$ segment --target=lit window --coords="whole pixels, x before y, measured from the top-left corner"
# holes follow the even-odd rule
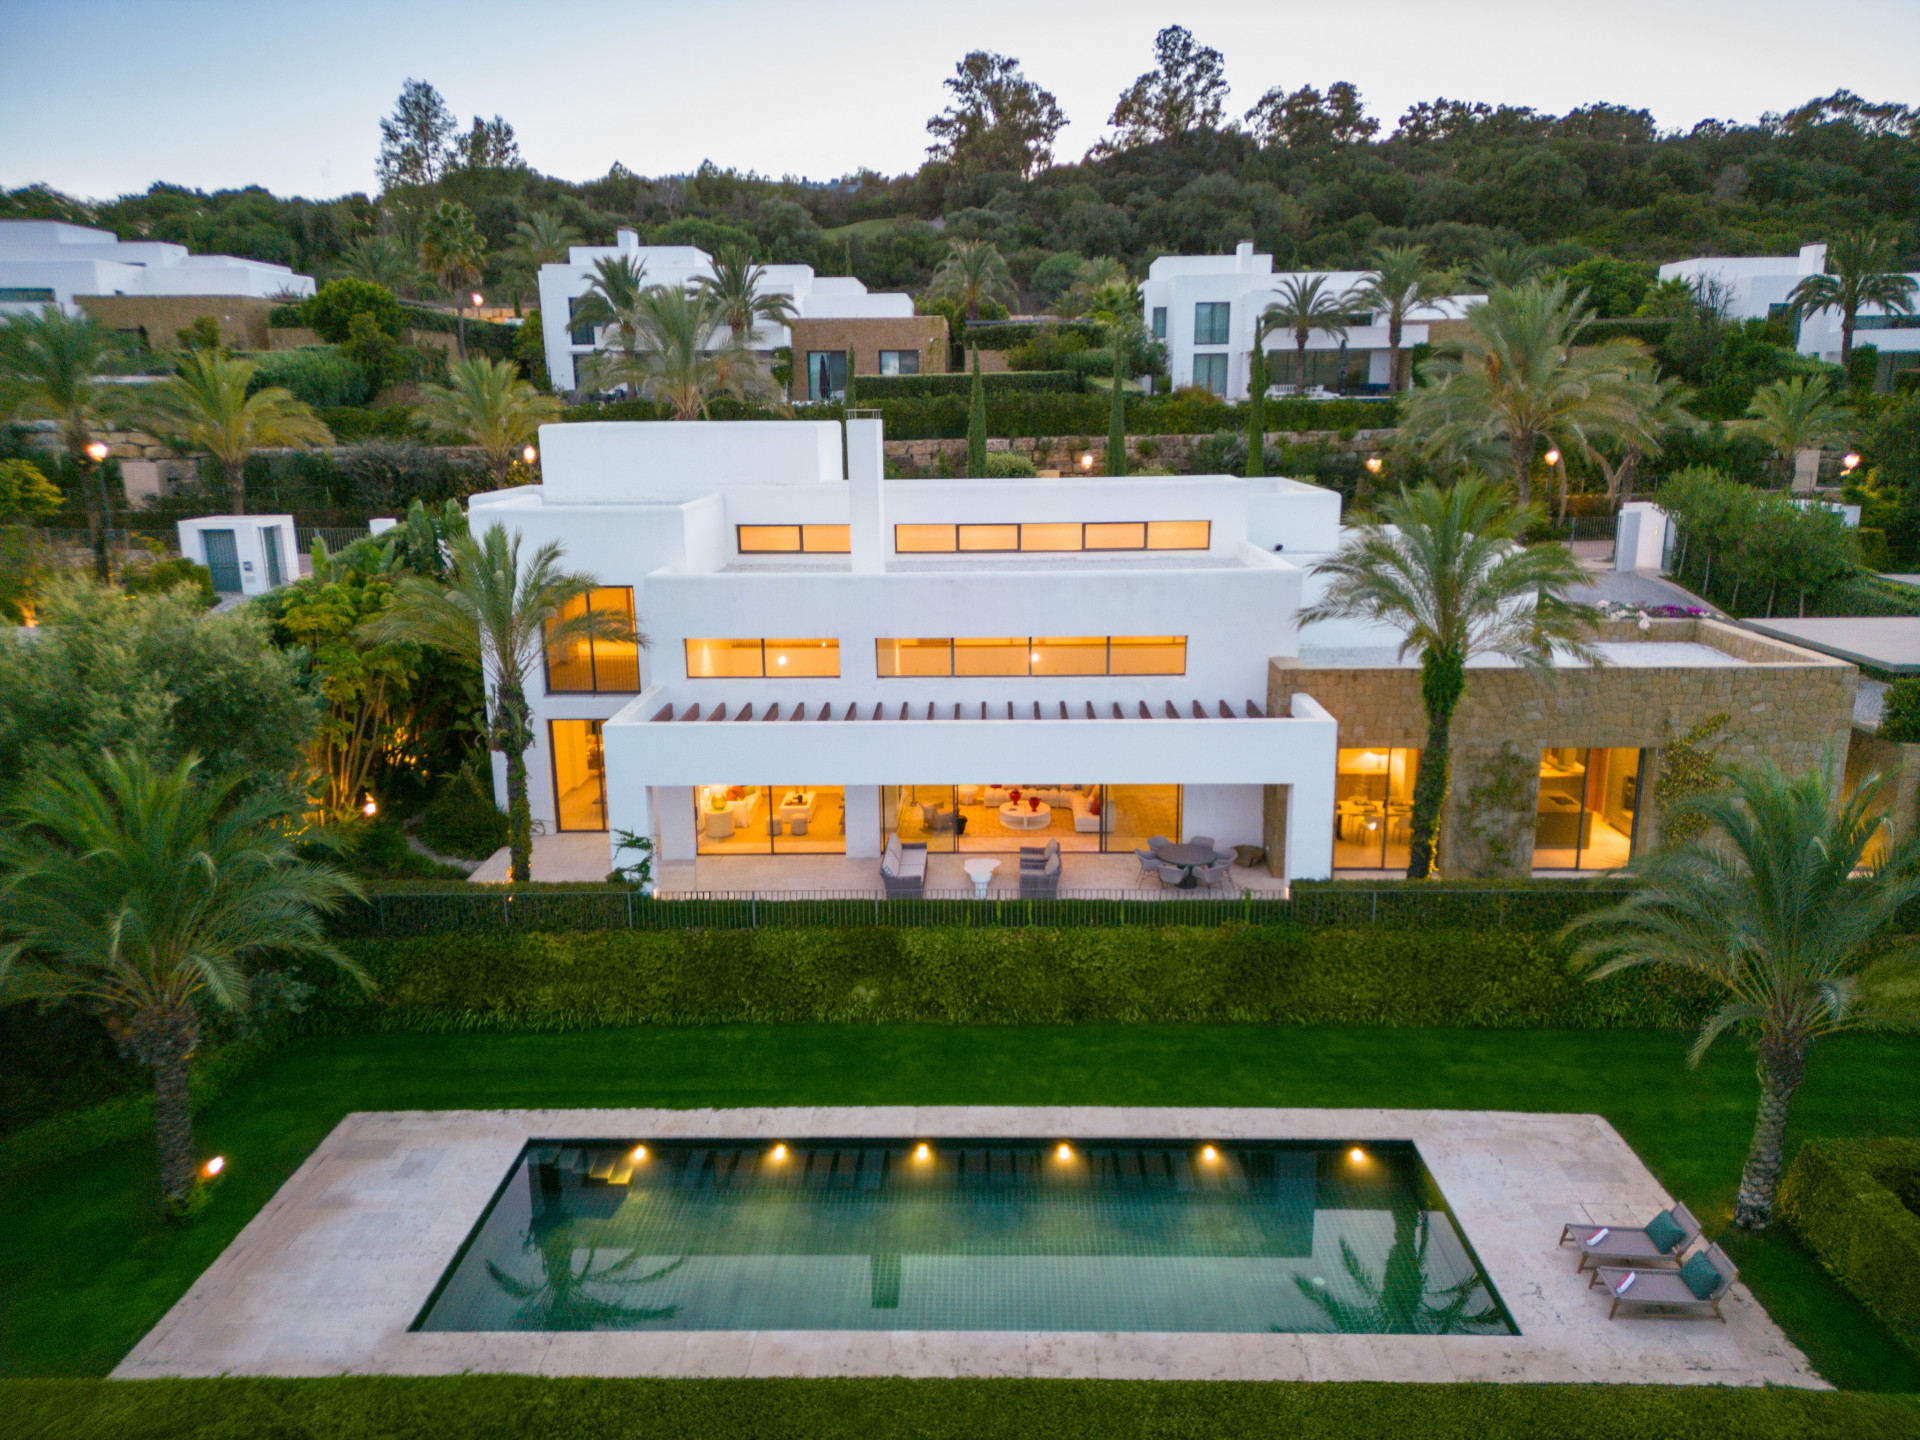
[[[1109,639],[1109,673],[1116,675],[1181,675],[1185,673],[1186,637],[1114,636]]]
[[[953,673],[957,676],[977,677],[990,676],[1024,676],[1029,673],[1028,636],[1007,638],[956,638],[953,643]]]
[[[1107,637],[1033,637],[1030,643],[1030,674],[1035,675],[1101,675],[1108,672]]]
[[[803,551],[810,553],[837,553],[844,554],[850,552],[850,525],[809,524],[801,526]]]
[[[1152,550],[1206,550],[1210,544],[1210,521],[1154,521],[1147,524],[1147,549]]]
[[[1024,551],[1047,552],[1077,551],[1082,549],[1082,524],[1078,522],[1025,524],[1020,527],[1020,549]]]
[[[952,640],[948,638],[902,638],[876,640],[877,675],[882,678],[949,676],[952,672]]]
[[[897,553],[950,553],[956,551],[956,526],[951,524],[900,524],[895,526],[895,549]]]
[[[1089,637],[1023,637],[879,639],[876,643],[878,677],[899,678],[955,675],[973,677],[1185,674],[1186,637],[1180,636]]]
[[[768,639],[764,641],[765,675],[769,678],[803,678],[838,677],[840,673],[839,647],[837,639]]]
[[[763,642],[758,639],[689,639],[685,642],[687,678],[743,678],[758,677],[764,674]]]
[[[578,637],[559,646],[549,645],[546,650],[547,693],[633,693],[639,690],[637,643],[633,636],[632,592],[630,587],[602,587],[568,602],[546,627],[549,635],[559,622],[587,612],[618,614],[624,621],[625,637]]]
[[[958,547],[962,552],[1010,552],[1020,549],[1020,526],[1012,524],[964,524],[959,526]]]
[[[736,527],[738,551],[743,554],[772,553],[831,553],[844,554],[850,552],[850,527],[846,525],[740,525]]]
[[[556,819],[560,831],[606,830],[605,772],[601,720],[554,720],[550,724]]]
[[[1142,522],[1104,523],[1089,522],[1085,526],[1084,548],[1088,550],[1137,550],[1146,548],[1146,525]]]

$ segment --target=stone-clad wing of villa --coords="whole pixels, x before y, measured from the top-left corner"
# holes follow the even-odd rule
[[[1310,571],[1342,538],[1338,493],[1287,479],[1218,476],[886,480],[880,422],[585,423],[542,430],[543,483],[473,497],[470,518],[565,546],[566,562],[599,578],[588,604],[636,615],[646,646],[596,640],[549,654],[533,686],[532,808],[546,830],[652,835],[663,863],[790,856],[797,889],[811,856],[877,863],[894,841],[940,853],[1008,857],[1052,841],[1066,859],[1108,854],[1122,865],[1157,841],[1239,852],[1234,884],[1405,869],[1412,789],[1425,729],[1414,660],[1396,661],[1398,633],[1354,622],[1296,623],[1320,588]],[[1724,756],[1771,756],[1789,770],[1845,761],[1856,667],[1711,620],[1619,624],[1599,637],[1600,666],[1568,662],[1547,675],[1477,662],[1453,730],[1457,765],[1442,837],[1445,872],[1456,876],[1613,869],[1653,841],[1652,801],[1662,748],[1710,716],[1726,713]]]

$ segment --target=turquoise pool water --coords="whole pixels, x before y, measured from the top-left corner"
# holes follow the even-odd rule
[[[427,1331],[813,1329],[1513,1334],[1512,1324],[1414,1149],[1405,1143],[849,1140],[795,1142],[536,1142],[527,1146],[415,1325]]]

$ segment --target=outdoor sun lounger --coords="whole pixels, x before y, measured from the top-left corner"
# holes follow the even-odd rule
[[[1575,1243],[1579,1253],[1578,1270],[1587,1270],[1602,1265],[1653,1268],[1677,1268],[1702,1232],[1700,1224],[1684,1205],[1676,1202],[1669,1213],[1682,1232],[1681,1239],[1664,1253],[1648,1234],[1646,1227],[1568,1224],[1563,1229],[1559,1244]]]
[[[1599,1267],[1591,1273],[1589,1288],[1603,1283],[1613,1295],[1608,1319],[1616,1318],[1622,1306],[1641,1306],[1641,1313],[1658,1312],[1668,1316],[1710,1316],[1726,1322],[1720,1304],[1737,1277],[1738,1269],[1718,1246],[1710,1243],[1692,1259],[1705,1262],[1717,1276],[1717,1282],[1704,1294],[1696,1293],[1679,1270]]]

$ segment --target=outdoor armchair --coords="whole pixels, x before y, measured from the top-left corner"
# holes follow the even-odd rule
[[[1048,858],[1044,868],[1034,869],[1023,865],[1020,874],[1020,899],[1057,898],[1059,882],[1062,867],[1060,857],[1056,854]]]
[[[1195,873],[1198,880],[1203,886],[1213,887],[1221,885],[1230,877],[1231,861],[1198,868]]]
[[[1608,1226],[1568,1223],[1564,1228],[1559,1244],[1574,1243],[1579,1251],[1578,1270],[1588,1270],[1602,1265],[1646,1268],[1677,1268],[1701,1233],[1700,1223],[1683,1204],[1676,1202],[1670,1210],[1661,1212],[1667,1224],[1659,1216],[1647,1226]]]
[[[1710,1243],[1691,1257],[1680,1270],[1600,1267],[1591,1272],[1589,1288],[1603,1283],[1613,1296],[1608,1319],[1616,1318],[1623,1306],[1639,1307],[1641,1313],[1658,1312],[1665,1316],[1711,1316],[1726,1322],[1719,1305],[1738,1276],[1738,1269],[1718,1246]]]

